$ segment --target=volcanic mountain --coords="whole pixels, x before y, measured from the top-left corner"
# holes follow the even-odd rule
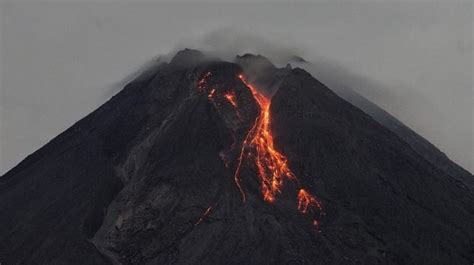
[[[398,135],[340,97],[304,70],[290,67],[276,68],[266,57],[248,54],[236,57],[234,62],[211,59],[198,51],[186,49],[177,53],[169,63],[162,63],[146,71],[98,109],[55,138],[0,178],[0,263],[5,264],[85,264],[89,265],[122,264],[367,264],[471,264],[474,260],[474,189],[461,180],[474,177],[465,171],[449,172],[427,159]]]

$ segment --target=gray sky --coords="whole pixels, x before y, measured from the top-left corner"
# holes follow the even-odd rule
[[[382,1],[364,1],[279,4],[273,3],[173,3],[120,3],[112,1],[100,3],[64,1],[45,3],[0,3],[0,175],[107,100],[114,91],[118,91],[124,79],[153,57],[185,46],[212,49],[228,54],[239,52],[256,52],[276,58],[278,53],[296,53],[308,59],[323,61],[342,68],[356,78],[341,77],[351,87],[388,111],[429,140],[467,169],[473,171],[473,45],[472,1],[404,2]],[[366,82],[377,85],[365,86]]]

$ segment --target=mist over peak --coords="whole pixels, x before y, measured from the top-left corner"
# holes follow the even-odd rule
[[[198,50],[185,48],[185,49],[178,51],[173,57],[170,62],[170,65],[177,66],[189,66],[196,65],[211,59],[205,55],[205,54]]]
[[[357,63],[349,64],[344,62],[339,54],[326,54],[320,51],[317,46],[312,47],[297,40],[277,38],[273,38],[264,32],[252,32],[240,30],[236,27],[228,27],[212,31],[197,37],[191,41],[181,43],[187,43],[201,50],[231,62],[236,54],[251,54],[263,56],[278,67],[283,67],[288,63],[303,68],[332,89],[340,93],[344,98],[342,87],[349,88],[382,108],[418,133],[432,142],[450,157],[467,169],[472,172],[472,154],[470,146],[474,144],[471,136],[472,126],[472,120],[469,114],[470,105],[465,102],[472,98],[469,86],[462,85],[456,88],[455,94],[441,93],[447,89],[438,88],[436,93],[430,92],[428,87],[423,87],[416,82],[407,82],[410,74],[398,75],[394,73],[385,73],[387,67],[378,67],[379,71],[373,70],[377,74],[369,75],[363,73]],[[465,121],[453,127],[447,126],[438,116],[456,117]],[[459,111],[453,112],[443,106],[450,103],[442,99],[456,97],[460,104],[455,108]],[[399,63],[401,68],[407,68],[411,63],[405,60]],[[381,77],[388,75],[393,76],[390,81],[381,81]],[[459,145],[458,139],[462,139],[468,145]],[[364,65],[364,58],[360,58],[360,64]],[[450,71],[442,73],[447,76]],[[439,102],[436,107],[433,102]],[[366,68],[373,68],[369,64]],[[422,71],[418,67],[415,71]],[[371,54],[367,59],[372,58]]]

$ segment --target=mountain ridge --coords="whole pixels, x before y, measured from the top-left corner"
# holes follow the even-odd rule
[[[133,81],[101,107],[71,127],[26,159],[0,179],[0,261],[9,264],[364,264],[444,264],[455,261],[459,264],[469,264],[474,257],[473,248],[474,196],[472,188],[458,185],[441,170],[422,157],[395,134],[343,99],[302,69],[274,69],[258,84],[277,87],[270,104],[271,124],[275,148],[288,158],[288,165],[308,191],[321,199],[326,214],[320,217],[320,233],[312,224],[312,218],[298,211],[296,184],[288,180],[274,203],[267,203],[262,196],[257,169],[251,154],[243,159],[240,181],[247,198],[245,204],[234,178],[237,159],[246,136],[259,116],[259,107],[249,87],[239,78],[240,74],[249,75],[249,80],[259,80],[246,72],[246,67],[234,63],[203,59],[197,52],[199,60],[180,58],[177,65],[164,64]],[[233,92],[234,102],[226,96]]]

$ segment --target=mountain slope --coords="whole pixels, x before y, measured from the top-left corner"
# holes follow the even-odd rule
[[[144,73],[105,104],[26,159],[0,179],[0,262],[7,264],[449,264],[470,264],[474,258],[474,195],[472,189],[455,181],[422,157],[396,135],[339,97],[303,70],[272,68],[261,78],[240,60],[238,64],[208,59],[198,51],[182,50],[171,61]],[[298,180],[286,180],[271,204],[263,199],[256,148],[248,142],[253,130],[261,117],[262,104],[240,74],[258,82],[258,88],[274,95],[269,106],[271,132],[276,151],[288,159],[287,165]],[[304,211],[298,190],[303,188],[323,204],[321,211]]]
[[[323,61],[319,62],[311,63],[298,56],[295,56],[289,61],[305,69],[309,69],[315,74],[318,79],[326,85],[338,95],[358,108],[362,110],[378,122],[389,129],[396,134],[406,142],[417,152],[431,163],[437,166],[447,174],[459,180],[464,184],[474,188],[474,177],[466,170],[454,162],[435,146],[390,114],[366,98],[349,87],[350,83],[343,84],[343,80],[356,80],[359,84],[359,88],[362,85],[375,87],[376,86],[359,78],[341,67]]]
[[[412,130],[390,114],[356,92],[346,87],[341,87],[341,89],[335,90],[336,93],[365,112],[378,122],[389,129],[400,137],[412,147],[417,152],[431,163],[437,166],[447,174],[461,181],[465,184],[474,187],[474,177],[467,171],[452,161],[442,152],[432,144],[414,131]]]
[[[451,178],[421,157],[397,136],[385,128],[380,126],[369,117],[342,100],[303,70],[296,69],[286,79],[273,99],[274,127],[279,136],[275,139],[284,147],[290,161],[298,161],[299,166],[295,166],[296,171],[299,167],[301,176],[311,176],[316,173],[317,183],[325,189],[325,199],[334,203],[333,214],[335,230],[345,226],[348,234],[364,231],[382,244],[384,248],[375,250],[399,264],[447,264],[453,262],[453,257],[458,256],[460,265],[472,252],[472,223],[463,221],[472,219],[472,191]],[[367,252],[376,251],[365,243],[363,237],[358,236],[353,240]],[[297,91],[306,97],[291,97]],[[459,252],[463,247],[467,252]],[[340,222],[344,225],[335,225]]]

